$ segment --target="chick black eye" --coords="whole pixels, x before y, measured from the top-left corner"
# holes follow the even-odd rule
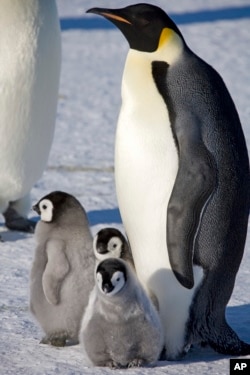
[[[117,278],[117,282],[121,281],[120,280],[120,278]]]
[[[117,246],[117,244],[113,244],[113,248],[116,248]]]
[[[48,208],[46,207],[48,206],[44,205],[42,207],[44,210]]]

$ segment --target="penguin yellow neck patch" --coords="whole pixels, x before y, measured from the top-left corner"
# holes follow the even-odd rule
[[[158,49],[162,47],[162,46],[168,42],[168,41],[172,36],[174,32],[174,31],[168,28],[164,28],[161,33],[158,45]]]

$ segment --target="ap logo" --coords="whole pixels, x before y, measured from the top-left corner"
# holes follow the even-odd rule
[[[250,359],[230,359],[230,375],[240,374],[239,375],[249,374],[250,370]]]

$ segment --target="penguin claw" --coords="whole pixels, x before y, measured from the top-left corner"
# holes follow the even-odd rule
[[[51,339],[50,344],[50,345],[58,347],[64,347],[66,344],[66,338],[53,338],[55,339]]]
[[[143,364],[143,360],[141,359],[135,359],[128,364],[128,368],[137,367],[141,367]]]
[[[107,364],[107,368],[108,367],[111,369],[119,369],[123,368],[123,366],[116,362],[111,360],[111,362],[110,360]]]
[[[56,336],[52,335],[54,336],[45,336],[40,342],[40,344],[45,344],[54,346],[59,347],[64,347],[66,344],[67,336],[65,335],[60,335]]]

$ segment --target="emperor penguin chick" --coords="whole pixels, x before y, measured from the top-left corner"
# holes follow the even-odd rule
[[[94,237],[93,243],[94,253],[97,260],[101,261],[105,259],[113,257],[114,258],[120,258],[128,262],[134,269],[134,263],[132,253],[129,246],[128,242],[125,237],[118,229],[114,228],[102,228]]]
[[[36,225],[35,235],[37,242],[30,278],[30,309],[46,334],[41,343],[57,346],[64,346],[67,340],[74,343],[78,343],[79,330],[83,313],[88,303],[89,295],[94,285],[94,273],[95,261],[92,246],[93,241],[85,211],[78,200],[71,195],[64,192],[56,191],[43,197],[33,208],[41,217],[41,221]]]
[[[101,261],[108,258],[119,258],[129,263],[135,272],[135,267],[132,253],[128,242],[125,237],[118,229],[114,228],[102,228],[94,237],[93,244],[94,252],[95,256],[98,261]],[[159,303],[157,298],[155,294],[148,287],[147,291],[155,307],[159,312]]]
[[[79,339],[84,349],[85,355],[89,360],[92,365],[101,366],[108,366],[112,368],[122,368],[127,367],[140,366],[157,361],[161,352],[163,344],[163,338],[162,329],[159,317],[153,305],[132,270],[123,260],[115,258],[109,258],[98,264],[95,272],[96,284],[89,298],[89,303],[83,318]]]

